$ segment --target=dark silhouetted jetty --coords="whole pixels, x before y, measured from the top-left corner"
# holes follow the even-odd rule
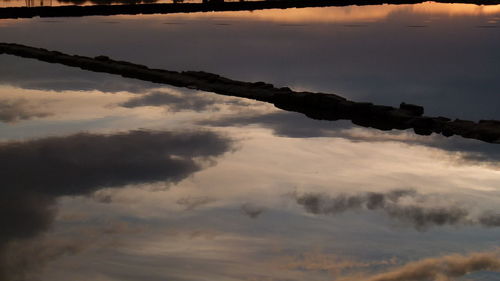
[[[75,67],[91,71],[120,75],[124,77],[217,93],[223,95],[247,98],[272,103],[277,107],[284,110],[302,113],[311,118],[319,120],[350,120],[356,125],[384,130],[399,129],[397,130],[413,129],[417,134],[428,135],[435,133],[446,136],[459,135],[466,138],[470,138],[492,143],[500,143],[500,121],[490,120],[482,120],[478,122],[440,117],[423,116],[424,110],[421,106],[402,103],[399,108],[381,105],[377,105],[367,102],[355,102],[334,94],[303,92],[294,91],[286,87],[279,88],[264,82],[245,82],[233,80],[211,73],[196,71],[177,72],[159,69],[151,69],[145,66],[122,61],[113,60],[105,56],[100,56],[93,58],[68,54],[15,44],[0,43],[0,54],[7,54]]]

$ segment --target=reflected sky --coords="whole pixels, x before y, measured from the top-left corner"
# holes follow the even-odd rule
[[[0,125],[1,225],[0,260],[0,281],[91,280],[244,280],[248,281],[351,280],[500,280],[500,209],[500,155],[495,145],[457,138],[415,136],[412,132],[382,132],[342,122],[317,121],[258,102],[166,86],[3,55],[0,60]],[[395,105],[402,101],[425,105],[429,115],[443,115],[467,119],[500,118],[497,105],[499,29],[495,28],[500,15],[494,8],[459,5],[427,4],[410,6],[323,8],[314,20],[309,17],[318,9],[184,15],[59,19],[53,23],[40,19],[0,22],[1,41],[26,44],[83,55],[102,55],[171,70],[204,70],[247,81],[264,81],[294,88],[332,92],[353,99]],[[463,269],[473,264],[475,269],[464,277]],[[421,277],[408,274],[416,267]]]

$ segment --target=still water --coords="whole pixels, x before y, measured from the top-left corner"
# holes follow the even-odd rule
[[[356,126],[346,121],[332,122],[312,120],[300,114],[282,111],[264,103],[86,71],[2,54],[0,60],[0,189],[0,280],[93,280],[100,281],[123,280],[245,280],[249,281],[348,280],[392,281],[401,280],[500,280],[500,170],[498,145],[456,137],[418,136],[409,131],[380,131]],[[425,3],[414,5],[393,5],[160,15],[13,20],[0,20],[0,40],[88,56],[100,55],[169,70],[202,70],[245,81],[264,81],[293,89],[334,93],[353,100],[397,106],[401,101],[423,105],[428,115],[467,119],[500,119],[500,23],[500,6]]]

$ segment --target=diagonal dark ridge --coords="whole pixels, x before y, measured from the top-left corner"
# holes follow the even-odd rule
[[[282,9],[293,8],[316,7],[344,6],[357,5],[361,6],[368,5],[397,4],[417,4],[427,2],[420,0],[271,0],[265,0],[242,2],[225,2],[218,0],[209,1],[205,3],[165,3],[143,4],[105,5],[81,6],[71,5],[73,6],[37,7],[16,7],[0,8],[0,19],[28,18],[39,17],[68,17],[120,15],[155,14],[184,13],[198,12],[259,10],[264,9]],[[436,0],[433,2],[442,3],[464,3],[480,5],[495,5],[500,4],[500,0]]]
[[[399,108],[374,104],[366,102],[355,102],[334,94],[303,92],[294,91],[287,87],[279,88],[265,82],[245,82],[233,80],[215,74],[199,71],[190,71],[180,72],[157,69],[151,69],[146,66],[122,61],[116,61],[104,56],[100,56],[93,58],[75,55],[70,55],[59,52],[16,44],[0,43],[0,54],[7,54],[75,67],[90,71],[107,73],[140,80],[217,93],[223,95],[239,97],[257,100],[274,104],[277,107],[284,110],[302,113],[310,118],[320,120],[350,120],[357,125],[384,130],[399,129],[397,130],[413,129],[417,134],[428,135],[435,133],[447,136],[458,135],[491,143],[500,143],[500,121],[492,120],[482,120],[478,122],[440,117],[433,117],[423,116],[424,109],[420,106],[402,103]]]

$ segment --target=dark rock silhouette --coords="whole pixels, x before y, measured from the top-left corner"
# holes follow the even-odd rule
[[[317,7],[339,6],[362,5],[403,4],[416,4],[426,2],[421,0],[279,0],[224,2],[223,0],[205,0],[201,3],[179,3],[182,1],[174,1],[174,3],[160,3],[140,4],[151,1],[119,0],[91,0],[91,2],[99,4],[114,3],[122,3],[123,5],[66,6],[44,7],[16,7],[0,8],[0,19],[43,17],[73,17],[103,15],[121,15],[183,13],[199,12],[259,10],[262,9]],[[481,5],[493,5],[500,4],[500,0],[438,0],[433,2],[446,3],[467,3]],[[78,4],[79,0],[67,1]]]
[[[93,58],[73,55],[15,44],[0,43],[0,54],[8,54],[21,57],[32,58],[51,63],[57,63],[92,71],[119,75],[130,78],[217,93],[223,95],[247,98],[272,103],[277,107],[284,110],[302,113],[310,118],[320,120],[350,120],[356,125],[384,130],[396,129],[400,130],[413,129],[416,134],[423,135],[440,134],[447,136],[457,135],[467,138],[480,140],[491,143],[500,143],[500,121],[492,120],[481,120],[477,122],[458,119],[454,120],[444,117],[433,117],[423,116],[424,109],[420,106],[403,103],[397,108],[389,106],[377,105],[367,102],[355,102],[333,94],[305,92],[296,92],[287,87],[277,88],[270,84],[263,82],[245,82],[233,80],[215,74],[199,71],[190,71],[180,72],[157,69],[151,69],[145,66],[122,61],[116,61],[104,56],[100,56]]]

